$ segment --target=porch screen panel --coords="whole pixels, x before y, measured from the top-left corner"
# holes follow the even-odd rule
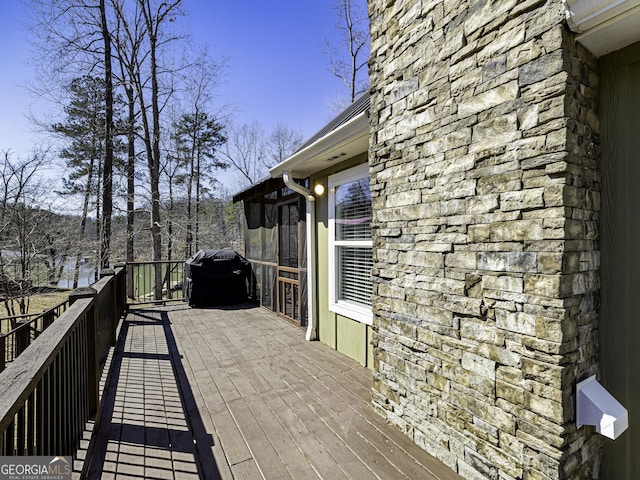
[[[263,265],[262,276],[262,300],[261,302],[263,306],[268,307],[275,311],[277,305],[276,298],[276,266]]]
[[[275,300],[276,290],[276,271],[275,264],[277,260],[277,196],[274,191],[263,196],[263,217],[262,240],[262,259],[263,263],[262,282],[262,305],[270,308],[275,311],[277,304]]]
[[[255,288],[253,300],[259,303],[261,299],[262,291],[262,264],[251,261],[251,264],[254,277],[255,284]]]
[[[276,262],[276,234],[277,212],[277,206],[267,200],[264,206],[264,221],[262,231],[262,260],[266,262]]]
[[[298,206],[297,202],[283,205],[279,207],[281,210],[281,222],[279,234],[279,239],[280,249],[279,254],[280,256],[279,265],[294,268],[298,268]]]
[[[259,260],[262,258],[261,249],[261,206],[259,202],[249,202],[244,204],[246,210],[245,214],[247,222],[247,228],[245,238],[245,254],[248,259],[254,259]]]

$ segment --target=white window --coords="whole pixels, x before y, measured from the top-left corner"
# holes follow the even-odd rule
[[[372,212],[368,165],[364,164],[330,176],[328,180],[329,192],[329,310],[344,316],[368,324],[372,323],[371,301],[372,285],[371,270],[373,265],[371,228]]]

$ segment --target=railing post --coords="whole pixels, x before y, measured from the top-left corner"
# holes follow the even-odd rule
[[[112,277],[109,283],[109,290],[110,294],[109,305],[109,311],[108,313],[110,321],[109,329],[110,337],[109,341],[111,346],[116,344],[116,333],[118,313],[117,302],[117,287],[116,283],[115,270],[111,269],[105,269],[101,271],[100,278],[108,277]],[[101,315],[103,315],[108,312],[101,312]]]
[[[87,372],[88,401],[89,411],[89,415],[95,415],[95,419],[96,425],[98,425],[100,412],[99,405],[99,385],[101,373],[100,371],[99,354],[98,311],[96,299],[97,291],[91,287],[83,287],[74,290],[69,297],[69,305],[73,305],[77,300],[91,298],[92,300],[92,305],[86,315],[86,339],[88,359]]]
[[[117,299],[116,299],[118,310],[118,317],[123,316],[126,310],[126,277],[128,269],[126,263],[116,263],[115,265],[116,269],[121,269],[116,275],[116,283]]]
[[[134,299],[134,288],[133,269],[133,265],[130,263],[126,263],[126,296],[130,299]]]
[[[17,331],[15,334],[15,340],[16,344],[15,351],[15,356],[16,358],[29,346],[30,342],[30,329],[28,325],[30,322],[30,320],[26,319],[18,322],[16,327]]]
[[[1,372],[5,369],[6,365],[6,334],[0,334],[0,372]]]
[[[44,330],[50,326],[54,322],[55,318],[55,309],[51,308],[53,309],[44,310],[43,313],[43,320],[42,318],[43,330]]]

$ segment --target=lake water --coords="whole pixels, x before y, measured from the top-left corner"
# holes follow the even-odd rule
[[[80,265],[80,270],[78,283],[78,287],[85,287],[95,283],[95,269],[93,264],[88,262]],[[63,288],[73,288],[74,264],[76,263],[72,261],[66,264],[64,268],[62,277],[58,283],[58,287]]]

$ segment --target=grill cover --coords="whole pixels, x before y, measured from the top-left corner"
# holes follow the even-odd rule
[[[233,250],[201,250],[185,262],[184,300],[191,306],[198,307],[230,306],[246,302],[250,294],[251,276],[251,267],[250,262]]]

